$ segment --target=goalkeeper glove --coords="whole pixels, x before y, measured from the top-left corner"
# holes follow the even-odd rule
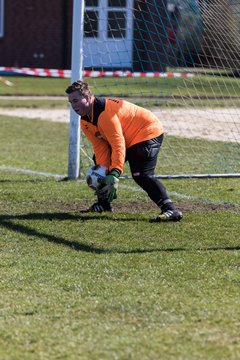
[[[113,169],[102,181],[101,186],[101,188],[96,192],[98,197],[103,200],[107,200],[111,203],[113,200],[117,198],[117,191],[119,179],[117,178],[120,176],[121,172],[117,169]]]

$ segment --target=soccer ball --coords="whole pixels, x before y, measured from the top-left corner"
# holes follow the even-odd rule
[[[101,182],[105,177],[108,171],[107,167],[99,165],[95,165],[88,170],[86,175],[86,179],[88,186],[94,190],[98,190],[99,187]]]

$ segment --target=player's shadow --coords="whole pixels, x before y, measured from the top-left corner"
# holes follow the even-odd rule
[[[123,221],[149,221],[146,219],[141,219],[134,217],[130,217],[124,218],[117,216],[119,217],[111,217],[113,216],[106,214],[108,213],[102,214],[95,214],[84,211],[79,211],[81,212],[71,213],[65,213],[61,212],[55,213],[33,213],[18,215],[0,215],[0,221],[5,220],[50,220],[48,221],[57,220],[72,220],[79,221],[100,220]]]
[[[98,248],[88,244],[82,243],[78,241],[65,239],[65,238],[39,231],[22,224],[14,223],[14,220],[47,220],[51,221],[56,220],[60,220],[83,221],[107,219],[111,221],[136,221],[136,218],[116,218],[106,215],[87,215],[64,213],[32,213],[34,214],[12,215],[0,215],[0,226],[17,233],[21,233],[31,237],[35,237],[53,243],[66,246],[76,251],[83,251],[83,252],[100,254],[107,253],[116,253],[129,254],[161,252],[169,252],[192,251],[196,250],[199,251],[236,250],[240,250],[240,246],[224,246],[200,248],[186,248],[182,247],[170,248],[138,249],[127,250],[107,249]],[[143,219],[140,221],[148,221]]]
[[[107,215],[100,215],[79,214],[63,213],[33,213],[18,215],[0,215],[0,226],[7,228],[7,229],[15,232],[24,234],[30,237],[34,237],[58,244],[62,245],[67,246],[74,250],[79,251],[89,252],[98,254],[105,253],[117,252],[110,249],[102,249],[86,244],[78,242],[80,241],[69,240],[65,239],[65,238],[45,233],[34,229],[22,224],[18,224],[14,223],[14,220],[47,220],[51,221],[56,220],[86,221],[93,220],[100,220],[127,221],[136,221],[136,218],[113,218]]]

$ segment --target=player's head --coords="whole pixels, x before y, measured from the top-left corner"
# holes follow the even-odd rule
[[[74,111],[78,114],[82,116],[89,115],[91,115],[92,103],[92,94],[88,86],[88,83],[87,83],[83,81],[79,80],[71,84],[66,90],[67,95],[68,93],[68,99]]]
[[[92,94],[89,88],[89,87],[88,83],[81,80],[77,80],[77,81],[72,83],[66,90],[66,93],[69,94],[70,94],[76,91],[81,95],[84,96],[91,96]]]

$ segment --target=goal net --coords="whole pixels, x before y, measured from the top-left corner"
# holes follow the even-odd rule
[[[83,77],[90,85],[91,89],[96,96],[120,97],[147,108],[154,112],[163,124],[165,129],[165,140],[160,154],[157,175],[193,176],[198,174],[205,176],[216,175],[239,176],[240,170],[240,0],[181,0],[177,1],[151,0],[85,0],[83,51]],[[90,145],[83,136],[81,142],[81,171],[85,172],[93,153]],[[128,175],[127,165],[125,171]]]

